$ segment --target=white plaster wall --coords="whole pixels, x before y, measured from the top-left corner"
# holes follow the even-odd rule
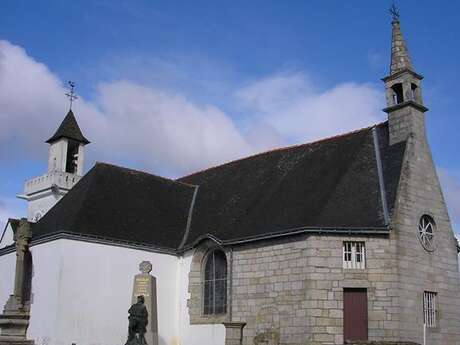
[[[10,294],[12,294],[14,285],[14,272],[16,256],[15,253],[11,253],[1,256],[0,257],[0,312],[2,311],[5,304]]]
[[[56,142],[50,145],[49,150],[48,172],[55,171],[65,171],[67,152],[67,148],[68,144],[67,139],[61,139]]]
[[[52,242],[31,248],[34,268],[33,270],[31,320],[28,332],[29,339],[35,339],[37,345],[46,345],[51,343],[55,338],[55,332],[57,301],[52,297],[57,295],[58,287],[59,248],[60,244],[56,242]],[[2,310],[9,296],[13,293],[16,252],[0,256],[0,309]]]
[[[158,325],[159,335],[159,345],[168,345],[173,344],[177,336],[176,286],[177,257],[165,254],[160,254],[119,247],[67,240],[61,240],[60,254],[62,263],[59,274],[58,311],[57,334],[55,345],[68,345],[72,343],[79,345],[102,345],[125,344],[127,335],[128,315],[127,311],[130,307],[134,276],[139,273],[139,262],[146,260],[151,261],[153,266],[151,274],[155,276],[157,280]]]
[[[30,325],[28,331],[28,338],[35,340],[36,345],[48,345],[55,344],[56,338],[56,332],[57,316],[59,288],[60,268],[62,262],[60,254],[62,244],[59,240],[31,247],[33,262],[32,295],[31,314]]]
[[[178,273],[179,277],[178,281],[179,285],[179,303],[178,307],[180,311],[178,323],[180,328],[180,337],[181,341],[178,345],[225,345],[225,328],[222,324],[210,325],[190,325],[190,321],[187,302],[190,296],[188,290],[189,278],[189,274],[191,267],[193,253],[191,250],[179,259],[179,268]]]
[[[104,345],[125,344],[127,335],[128,317],[127,311],[130,306],[134,275],[139,272],[138,265],[143,260],[151,261],[153,266],[152,274],[157,278],[157,290],[159,345],[225,345],[225,329],[223,325],[190,325],[187,305],[188,295],[188,276],[192,259],[191,253],[180,258],[170,255],[99,244],[68,240],[57,240],[31,247],[34,269],[32,285],[33,297],[28,337],[35,340],[37,345]],[[0,256],[0,309],[4,305],[13,288],[15,261],[15,253]]]
[[[29,221],[34,222],[38,221],[39,218],[43,217],[62,197],[64,195],[58,195],[51,193],[46,196],[35,200],[28,201],[28,211],[27,216]],[[35,218],[39,214],[38,219]]]

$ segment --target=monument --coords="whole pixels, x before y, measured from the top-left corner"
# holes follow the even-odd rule
[[[30,315],[31,281],[32,277],[32,257],[29,249],[29,245],[32,235],[30,224],[25,217],[13,223],[14,238],[16,250],[16,262],[14,288],[13,294],[9,298],[4,307],[3,314],[0,315],[0,345],[22,345],[24,344],[31,345],[35,344],[33,340],[27,340],[26,334],[29,323]]]
[[[145,334],[145,340],[148,345],[158,345],[158,332],[157,307],[156,278],[149,273],[152,271],[152,264],[147,261],[142,261],[139,266],[141,273],[136,275],[134,279],[132,298],[132,302],[133,306],[140,302],[139,301],[138,297],[143,296],[145,306],[148,313],[148,321]]]

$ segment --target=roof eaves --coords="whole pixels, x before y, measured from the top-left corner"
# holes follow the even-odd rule
[[[89,234],[86,234],[63,230],[59,230],[54,232],[50,233],[34,238],[31,242],[31,246],[49,242],[60,239],[65,239],[81,241],[92,243],[102,244],[109,245],[113,245],[133,249],[144,250],[152,252],[168,254],[172,255],[176,255],[176,250],[173,248],[163,247],[139,242],[122,240],[114,238],[107,237]]]
[[[240,244],[272,239],[289,236],[293,236],[303,234],[331,234],[355,236],[364,235],[388,235],[390,231],[389,226],[371,227],[316,227],[306,226],[304,227],[300,227],[259,235],[244,237],[228,240],[222,240],[211,234],[205,234],[199,237],[190,244],[182,248],[177,252],[182,253],[197,246],[202,241],[206,239],[210,239],[222,246]]]

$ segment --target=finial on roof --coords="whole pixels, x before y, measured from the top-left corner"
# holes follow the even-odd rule
[[[395,2],[393,1],[392,5],[389,10],[389,11],[392,16],[393,21],[394,21],[398,22],[400,17],[400,13],[398,8],[396,6]]]
[[[70,110],[72,109],[72,105],[73,101],[77,99],[78,98],[75,93],[74,91],[75,85],[75,83],[71,81],[68,81],[69,89],[71,91],[65,94],[69,99],[70,104],[69,109]]]
[[[401,32],[399,19],[400,15],[399,11],[394,3],[390,10],[391,15],[392,13],[392,37],[391,54],[391,58],[390,75],[392,75],[406,69],[413,70],[411,59],[405,42],[403,36]]]

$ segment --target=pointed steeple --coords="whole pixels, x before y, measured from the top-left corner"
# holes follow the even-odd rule
[[[391,58],[390,75],[393,75],[404,70],[413,70],[411,59],[406,45],[405,41],[401,32],[399,18],[394,16],[392,23],[392,37],[391,54]]]
[[[422,94],[422,83],[423,76],[415,72],[400,28],[399,13],[395,5],[389,10],[392,15],[392,33],[390,74],[381,80],[385,82],[387,107],[383,109],[388,115],[390,130],[390,143],[393,144],[405,140],[412,134],[422,137],[424,136],[424,114],[428,109],[423,105]]]
[[[65,138],[73,140],[84,145],[88,144],[91,142],[84,137],[79,127],[75,117],[71,109],[69,111],[59,127],[52,137],[45,142],[50,144],[62,138]]]

